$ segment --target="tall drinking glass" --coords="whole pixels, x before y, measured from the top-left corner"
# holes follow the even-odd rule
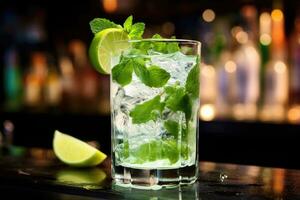
[[[114,57],[111,61],[112,66],[111,83],[111,116],[112,134],[111,138],[112,146],[112,176],[116,184],[127,186],[150,189],[158,189],[162,187],[171,187],[175,185],[192,183],[197,179],[198,171],[198,122],[199,92],[200,42],[191,40],[171,39],[144,39],[142,40],[120,41],[120,46],[125,49],[122,54]]]

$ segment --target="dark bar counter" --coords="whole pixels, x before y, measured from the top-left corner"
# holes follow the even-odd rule
[[[293,200],[300,199],[300,170],[296,170],[280,168],[269,168],[256,166],[229,164],[209,162],[200,162],[200,176],[195,184],[187,186],[181,186],[176,188],[153,191],[124,188],[114,185],[110,177],[110,158],[106,159],[101,165],[93,168],[87,168],[81,169],[68,167],[56,159],[52,150],[36,148],[13,147],[1,149],[0,162],[0,189],[1,199],[12,199],[20,196],[27,199],[90,199],[147,199],[151,200],[162,199],[184,199],[219,200],[240,200],[250,199],[252,200],[275,199]]]
[[[290,168],[295,168],[300,169],[300,163],[298,159],[300,124],[276,123],[265,123],[257,121],[231,121],[215,120],[213,121],[199,121],[199,156],[200,160],[227,163],[234,163],[264,166]],[[6,112],[0,112],[0,131],[4,122],[9,121],[14,125],[13,144],[21,146],[48,148],[52,148],[52,144],[53,134],[56,129],[85,141],[95,141],[99,143],[100,147],[103,152],[110,152],[110,115],[91,114],[45,113],[40,113],[20,112],[16,113]]]

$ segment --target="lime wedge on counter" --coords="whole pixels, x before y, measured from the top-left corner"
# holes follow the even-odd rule
[[[84,167],[95,166],[99,164],[104,161],[107,156],[103,153],[95,148],[84,142],[78,139],[66,134],[64,134],[56,130],[54,134],[53,145],[54,152],[57,157],[63,162],[69,165],[79,167]]]
[[[95,69],[101,73],[106,74],[110,74],[111,68],[111,60],[113,56],[116,56],[121,54],[121,52],[128,48],[129,44],[130,43],[124,42],[129,39],[128,35],[127,34],[123,29],[115,28],[108,28],[96,33],[91,43],[89,50],[89,55],[91,62]],[[125,41],[123,42],[116,42],[118,41]]]

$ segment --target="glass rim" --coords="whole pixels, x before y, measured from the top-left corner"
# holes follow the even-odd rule
[[[196,40],[184,39],[173,39],[163,38],[159,39],[153,38],[147,38],[145,39],[134,39],[124,40],[114,41],[117,42],[127,42],[132,43],[145,42],[149,41],[147,42],[174,42],[185,43],[197,45],[201,45],[201,42]]]

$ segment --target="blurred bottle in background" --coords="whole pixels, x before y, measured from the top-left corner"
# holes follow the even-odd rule
[[[61,103],[62,97],[62,83],[60,74],[58,72],[57,66],[56,66],[54,58],[51,57],[51,59],[49,59],[48,66],[49,66],[47,76],[45,83],[45,102],[48,108],[47,109],[53,110],[57,110],[59,107]]]
[[[288,66],[286,61],[287,57],[286,52],[286,45],[284,29],[284,16],[283,12],[279,9],[274,9],[271,14],[272,23],[271,36],[272,36],[271,51],[270,61],[266,65],[264,97],[264,101],[263,106],[261,112],[260,119],[264,121],[281,121],[285,120],[286,105],[288,98]]]
[[[202,43],[202,60],[200,76],[200,93],[201,97],[200,118],[207,121],[217,119],[258,120],[282,122],[287,118],[291,122],[300,123],[300,17],[298,16],[295,21],[294,29],[289,38],[289,48],[287,48],[284,29],[284,20],[283,7],[276,5],[274,10],[264,9],[254,1],[257,7],[245,6],[240,9],[215,13],[214,9],[206,9],[200,14],[195,12],[197,17],[176,18],[168,19],[163,23],[158,19],[148,21],[145,36],[150,36],[159,31],[165,36],[172,36],[176,33],[177,37],[196,38]],[[2,83],[0,104],[4,103],[4,108],[10,111],[22,110],[23,104],[30,110],[71,112],[99,113],[106,114],[110,112],[109,105],[109,76],[102,75],[95,71],[90,65],[87,53],[87,44],[80,40],[72,40],[75,36],[65,32],[58,32],[62,35],[55,36],[56,31],[51,30],[54,26],[49,26],[48,9],[37,6],[28,5],[28,9],[20,14],[8,9],[0,15],[0,35],[2,39],[0,43],[0,52],[3,56],[3,68],[0,72]],[[53,58],[43,52],[50,52],[53,56],[56,51],[60,52],[57,57]],[[59,42],[63,43],[62,47],[52,47]],[[294,18],[289,12],[289,20]],[[258,18],[257,10],[261,11]],[[71,43],[65,43],[66,38]],[[63,38],[61,42],[56,38]],[[290,49],[287,55],[286,49]]]
[[[217,77],[217,92],[216,109],[216,113],[218,117],[218,118],[227,119],[232,117],[232,106],[237,89],[236,88],[235,81],[236,65],[234,61],[233,63],[232,57],[232,53],[228,50],[224,50],[221,55],[219,61],[216,65]]]
[[[262,107],[265,93],[265,87],[266,79],[265,81],[266,71],[266,66],[270,59],[270,45],[272,41],[271,32],[272,23],[271,16],[269,12],[263,12],[260,14],[259,21],[259,43],[261,59],[260,80],[260,88],[261,90],[260,95],[259,108],[261,108]]]
[[[201,32],[200,33],[200,37],[203,40],[202,45],[202,60],[200,74],[200,95],[201,103],[199,111],[199,115],[202,120],[209,121],[213,120],[216,116],[216,109],[217,85],[217,76],[215,68],[219,59],[220,54],[224,45],[224,37],[221,31],[213,25],[216,15],[212,9],[205,9],[202,14],[203,23],[202,23],[200,28]]]
[[[25,97],[25,104],[29,109],[34,110],[43,110],[45,106],[44,99],[43,99],[45,91],[45,84],[47,76],[48,70],[47,59],[45,54],[41,52],[36,52],[32,54],[30,66],[25,76],[25,86],[24,90],[25,94],[24,99]]]
[[[59,58],[58,63],[61,74],[61,81],[62,93],[61,108],[60,108],[63,112],[66,111],[75,111],[79,109],[78,97],[77,92],[78,94],[78,86],[76,85],[81,84],[76,82],[75,75],[75,70],[73,64],[71,60],[68,56],[64,55],[59,55]]]
[[[217,93],[217,87],[216,82],[217,84],[216,76],[216,72],[214,66],[203,63],[201,63],[200,78],[200,94],[201,104],[199,112],[200,117],[202,120],[209,121],[213,120],[216,116],[215,104]]]
[[[12,51],[16,51],[16,45],[15,40],[17,35],[15,34],[19,27],[19,18],[13,10],[9,9],[4,9],[0,14],[0,65],[3,67],[0,67],[0,103],[4,108],[0,110],[6,110],[13,109],[13,110],[17,109],[18,105],[11,105],[17,102],[11,103],[13,101],[12,97],[15,89],[16,84],[12,80],[8,80],[8,77],[16,75],[16,68],[8,65],[13,65],[18,64],[19,66],[19,62],[14,61],[14,56],[10,56],[13,54]]]
[[[295,20],[295,23],[293,32],[291,36],[290,37],[290,42],[291,63],[290,70],[290,93],[289,98],[290,96],[289,103],[290,107],[287,114],[287,118],[289,122],[296,123],[300,123],[300,16],[298,15]]]
[[[92,68],[89,63],[87,55],[87,51],[85,43],[79,40],[72,40],[69,45],[69,49],[72,59],[75,70],[75,79],[77,83],[80,106],[81,111],[89,113],[98,111],[99,99],[99,83],[98,74]]]
[[[255,120],[257,115],[257,105],[260,91],[259,88],[259,72],[260,68],[261,60],[258,50],[257,43],[257,35],[258,31],[257,20],[257,9],[253,6],[246,6],[241,9],[242,22],[241,26],[236,27],[236,30],[234,34],[235,41],[236,41],[233,53],[233,61],[236,66],[233,89],[236,89],[235,95],[233,101],[233,117],[238,120]]]
[[[4,82],[5,104],[5,109],[6,109],[10,111],[17,111],[21,108],[23,100],[22,99],[23,92],[22,73],[19,64],[18,59],[18,55],[16,49],[12,47],[7,50],[4,56]]]

